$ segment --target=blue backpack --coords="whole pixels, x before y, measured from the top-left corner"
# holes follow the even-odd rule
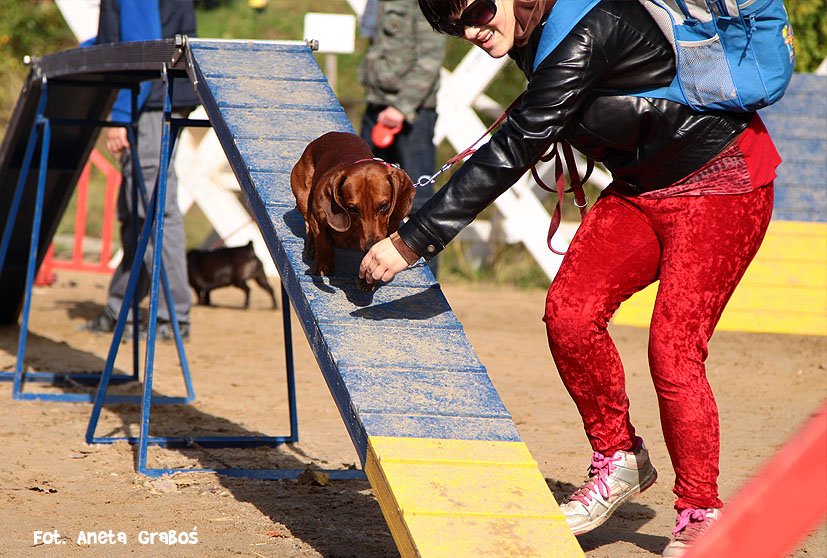
[[[678,102],[699,110],[754,111],[776,102],[783,96],[792,76],[795,60],[793,32],[782,0],[638,0],[649,12],[675,51],[677,74],[670,86],[629,93],[636,96],[662,98]],[[601,0],[557,0],[545,25],[534,63],[535,70],[571,30]]]

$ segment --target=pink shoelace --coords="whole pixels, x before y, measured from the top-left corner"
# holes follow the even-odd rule
[[[678,539],[692,540],[705,531],[711,522],[707,521],[707,514],[709,510],[705,509],[695,509],[689,508],[680,512],[676,526],[671,533]]]
[[[591,478],[582,486],[570,496],[570,500],[577,501],[587,506],[592,499],[595,492],[599,494],[604,500],[608,500],[611,494],[611,490],[607,480],[608,476],[614,471],[616,467],[614,463],[622,458],[621,456],[613,457],[606,456],[598,452],[594,452],[588,475]]]

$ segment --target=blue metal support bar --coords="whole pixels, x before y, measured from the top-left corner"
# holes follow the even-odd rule
[[[109,443],[126,439],[122,437],[94,437],[103,404],[110,401],[107,392],[125,328],[126,321],[131,311],[133,322],[133,358],[136,369],[139,356],[138,306],[135,295],[151,233],[159,211],[161,215],[160,226],[156,227],[162,233],[164,205],[165,195],[169,137],[164,138],[168,144],[162,145],[161,158],[156,184],[148,203],[146,203],[146,189],[140,169],[134,125],[137,109],[133,94],[133,124],[127,127],[132,159],[133,180],[136,187],[132,189],[132,211],[138,216],[139,190],[146,215],[139,238],[137,234],[137,219],[132,219],[132,232],[137,242],[126,290],[114,331],[107,359],[93,402],[93,407],[86,433],[86,443]],[[154,247],[150,302],[145,364],[154,362],[154,348],[157,313],[158,280],[163,264],[159,260],[163,245],[158,242],[157,231]],[[174,328],[178,353],[182,368],[187,394],[185,398],[153,397],[152,401],[158,403],[190,403],[195,396],[180,333],[164,271],[163,276],[166,298]],[[151,370],[144,369],[145,382],[151,382]],[[143,402],[144,397],[134,398],[130,402]]]
[[[182,447],[227,448],[273,447],[298,441],[298,426],[295,377],[290,316],[290,303],[286,289],[282,283],[283,320],[290,431],[289,436],[150,436],[151,408],[159,399],[151,394],[154,377],[154,350],[157,332],[156,326],[159,297],[159,279],[168,305],[172,299],[161,257],[163,248],[164,216],[163,201],[166,197],[167,171],[180,129],[187,126],[207,127],[209,121],[171,117],[171,80],[164,74],[167,91],[165,99],[164,122],[161,144],[161,158],[156,185],[147,204],[146,187],[139,173],[135,175],[136,185],[134,196],[139,192],[144,205],[146,218],[137,244],[136,263],[143,260],[152,231],[154,246],[144,371],[144,378],[139,433],[137,437],[94,436],[103,403],[110,401],[106,395],[113,364],[126,318],[126,309],[122,308],[116,326],[109,357],[99,385],[86,434],[86,443],[111,443],[122,441],[138,445],[136,456],[136,469],[145,476],[156,477],[175,472],[209,472],[236,477],[267,479],[297,478],[304,471],[296,469],[230,469],[196,468],[179,469],[151,468],[147,466],[148,446],[173,448]],[[184,375],[189,395],[193,393],[188,369],[183,353],[183,346],[177,318],[170,303],[170,314],[179,355],[186,370]],[[332,470],[325,472],[333,479],[364,479],[364,473],[359,470]],[[128,282],[124,308],[127,300],[133,300],[138,276],[135,265]],[[134,127],[129,127],[130,145],[134,145]]]
[[[13,387],[13,399],[20,399],[21,395],[26,339],[28,331],[28,322],[30,311],[32,295],[32,288],[34,281],[42,213],[44,191],[46,175],[48,171],[48,161],[51,132],[50,124],[44,113],[47,102],[48,90],[45,82],[43,86],[42,99],[43,103],[39,107],[39,111],[34,124],[35,128],[39,126],[42,128],[42,134],[38,181],[37,186],[32,230],[26,275],[26,289],[23,310],[23,317],[19,331],[18,346]]]
[[[18,337],[18,348],[14,370],[0,372],[0,381],[13,381],[13,399],[38,399],[42,398],[55,401],[90,401],[89,396],[72,394],[26,394],[21,391],[25,381],[35,381],[56,383],[70,379],[79,382],[93,382],[100,378],[100,374],[63,372],[24,372],[24,367],[34,274],[40,235],[45,181],[48,164],[51,130],[51,122],[45,114],[48,98],[48,83],[43,79],[41,96],[38,102],[38,108],[26,148],[9,215],[0,244],[0,271],[4,265],[14,223],[18,217],[21,198],[32,162],[35,146],[41,137],[41,154],[35,204],[33,218],[33,226],[27,263],[26,283],[21,325]],[[137,380],[137,373],[133,376],[118,375],[113,379],[118,382]],[[43,127],[43,133],[38,132]]]
[[[288,399],[290,422],[290,431],[289,442],[298,442],[298,427],[296,393],[292,338],[292,333],[289,296],[283,282],[281,282],[283,329],[285,352],[286,376],[287,381]]]
[[[158,288],[162,258],[166,192],[168,167],[173,142],[170,141],[171,97],[171,80],[168,81],[165,63],[162,72],[166,92],[164,107],[164,118],[162,130],[160,159],[155,190],[156,199],[154,221],[154,247],[151,274],[146,350],[145,354],[143,395],[141,405],[139,448],[136,458],[138,471],[142,473],[146,467],[149,425],[154,369],[154,358],[157,327],[158,299],[159,295]],[[173,323],[176,338],[180,335],[175,322]]]
[[[44,78],[38,109],[15,193],[16,202],[5,228],[2,246],[7,246],[13,221],[17,218],[19,203],[30,168],[37,137],[41,137],[41,154],[30,245],[27,267],[26,279],[16,362],[14,372],[0,372],[0,379],[13,381],[12,395],[15,400],[41,400],[71,402],[92,402],[92,394],[70,393],[55,394],[23,392],[24,382],[32,380],[56,383],[70,379],[77,382],[95,383],[101,379],[101,374],[64,372],[25,372],[24,367],[37,253],[40,237],[43,203],[51,135],[51,127],[57,119],[49,119],[45,112],[48,101],[48,83]],[[174,397],[157,398],[156,402],[165,404],[189,402],[195,399],[182,342],[178,338],[178,350],[188,394],[186,398]],[[137,310],[133,315],[133,346],[136,357],[133,361],[133,373],[129,375],[112,375],[109,380],[118,383],[137,381],[139,373],[138,349],[139,339]],[[111,403],[136,402],[140,400],[137,396],[108,396],[106,401]],[[140,168],[133,133],[131,143],[136,168]],[[64,119],[61,123],[75,126],[77,122]],[[137,95],[137,88],[132,87],[133,106]],[[170,314],[174,317],[174,309],[170,308]],[[5,259],[5,248],[1,254]],[[44,132],[38,134],[40,127]],[[0,260],[1,269],[4,260]],[[168,285],[164,285],[168,293]]]

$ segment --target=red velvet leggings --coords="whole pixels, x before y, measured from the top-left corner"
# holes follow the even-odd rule
[[[772,212],[773,184],[743,194],[669,197],[662,199],[631,198],[605,192],[584,219],[548,292],[545,318],[551,352],[562,379],[578,409],[593,450],[606,454],[631,448],[636,434],[630,419],[623,366],[606,324],[623,300],[659,279],[660,283],[654,307],[649,336],[649,365],[658,399],[663,433],[675,472],[676,509],[721,507],[717,486],[719,455],[719,427],[717,406],[706,376],[704,361],[708,353],[707,345],[725,306],[763,240]]]

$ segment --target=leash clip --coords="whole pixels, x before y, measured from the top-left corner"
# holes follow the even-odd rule
[[[424,187],[435,182],[437,177],[446,171],[452,166],[453,162],[448,162],[441,167],[436,173],[431,176],[425,175],[420,176],[414,185],[415,189],[416,188]]]

